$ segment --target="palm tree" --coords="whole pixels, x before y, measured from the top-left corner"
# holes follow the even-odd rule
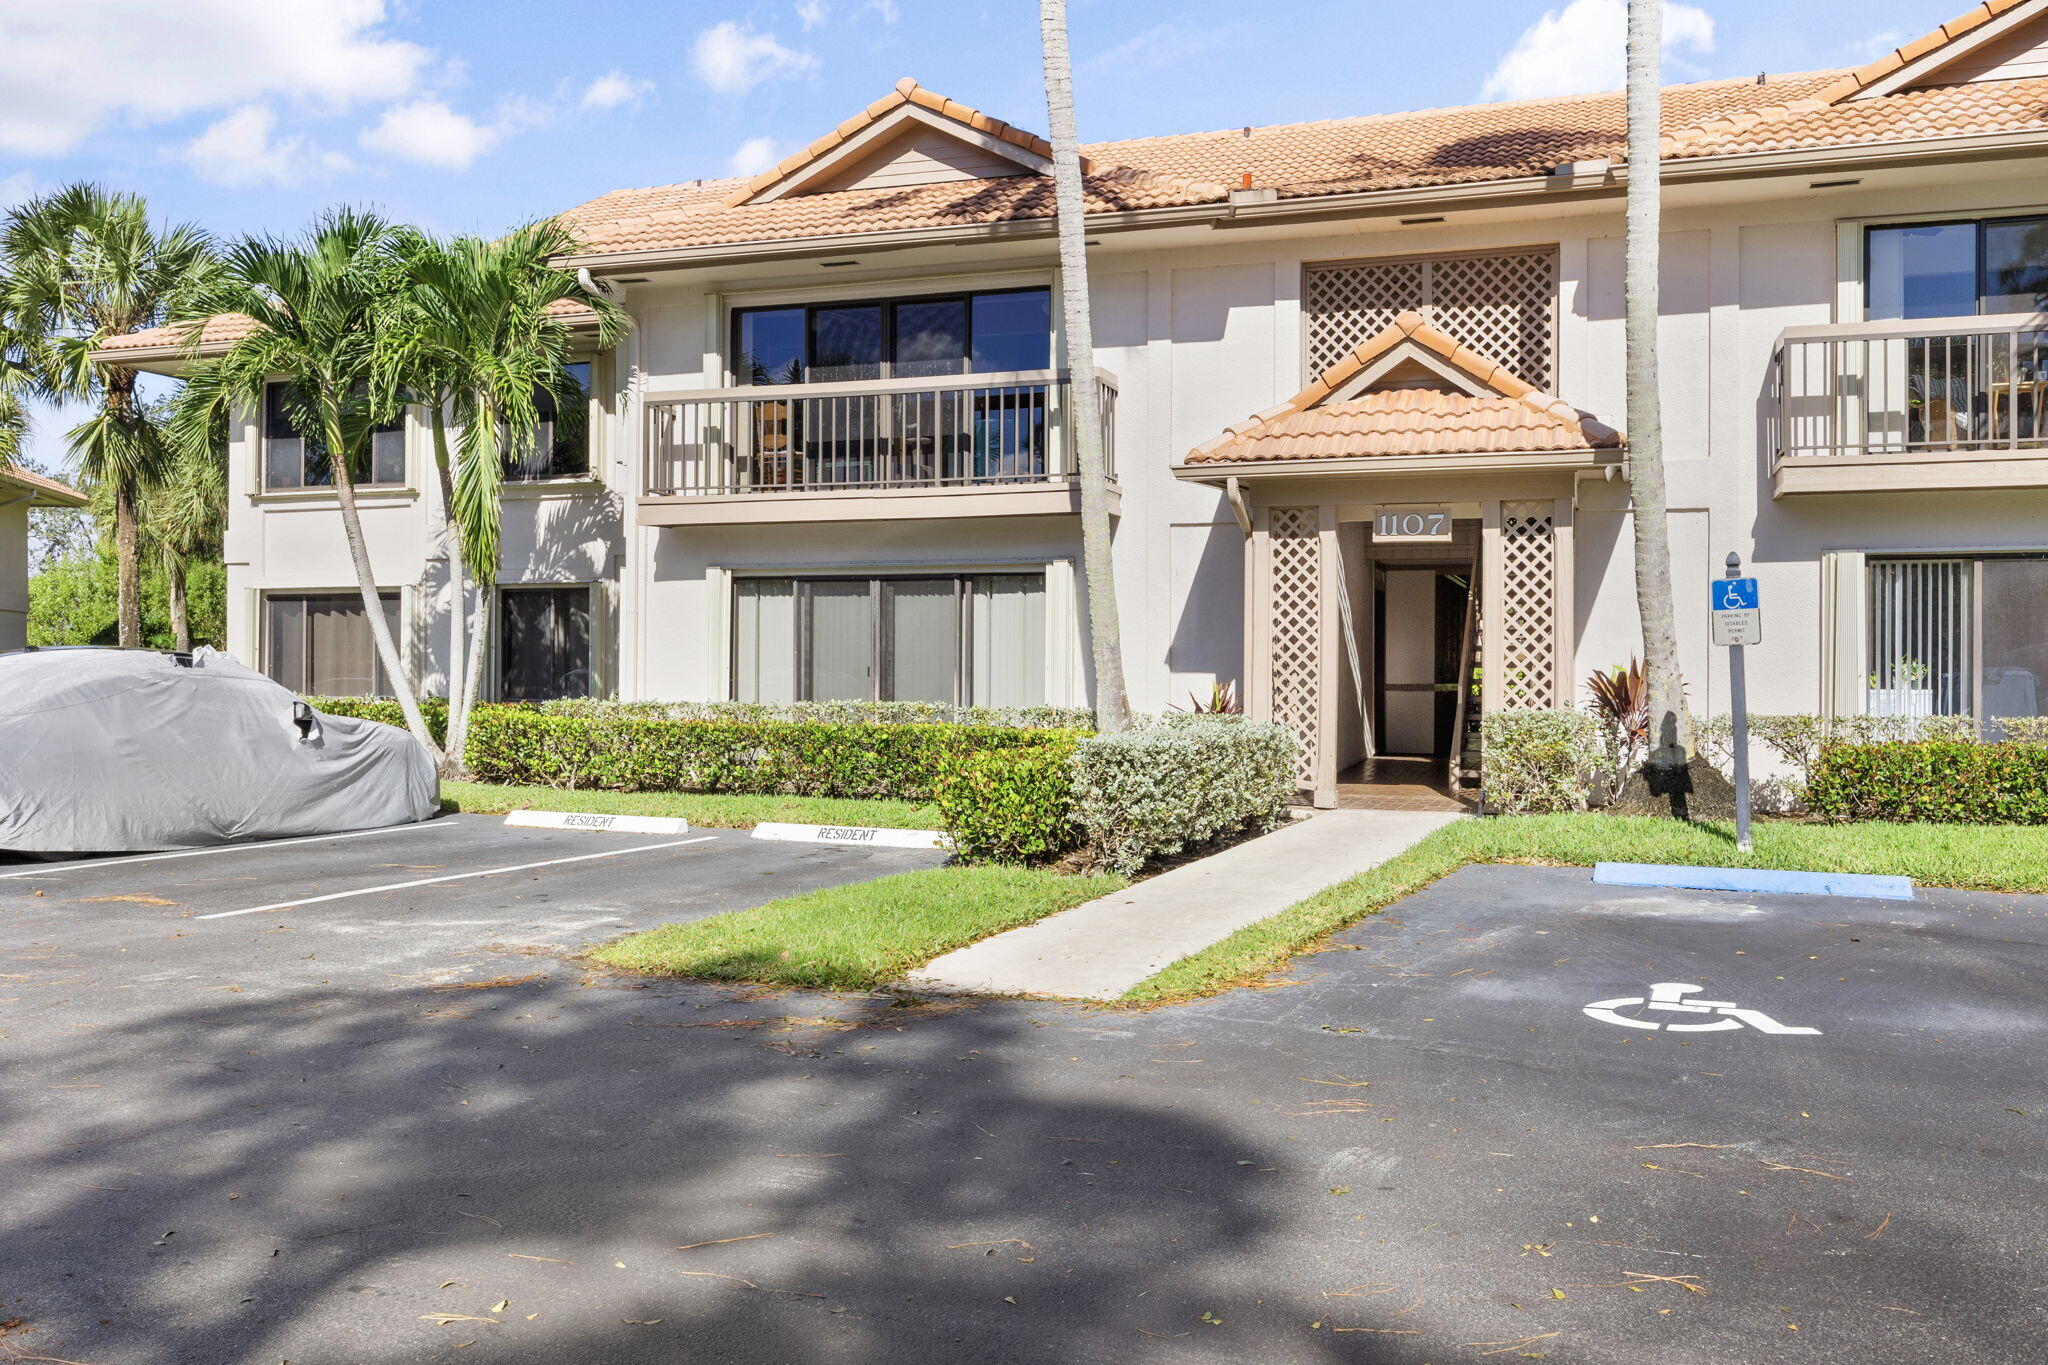
[[[1667,493],[1662,449],[1657,340],[1659,311],[1661,80],[1661,0],[1628,0],[1627,155],[1625,275],[1626,419],[1637,600],[1643,635],[1650,751],[1643,772],[1651,795],[1683,818],[1689,786],[1688,760],[1693,740],[1679,661],[1671,576]]]
[[[107,336],[159,325],[173,314],[181,298],[206,282],[213,261],[210,237],[193,225],[152,226],[143,199],[81,182],[27,202],[8,212],[0,237],[0,313],[19,335],[34,389],[43,396],[90,403],[95,413],[68,434],[73,461],[83,478],[108,484],[113,494],[118,573],[118,643],[127,648],[141,644],[140,569],[137,502],[140,489],[165,458],[165,432],[136,392],[137,371],[91,360],[91,351]]]
[[[463,236],[444,241],[416,231],[401,235],[395,289],[378,332],[374,365],[382,407],[419,404],[428,416],[443,506],[460,554],[451,558],[455,591],[450,623],[450,706],[443,772],[457,778],[465,770],[466,732],[478,693],[494,609],[501,534],[500,491],[506,465],[516,455],[539,425],[538,395],[551,395],[560,425],[582,420],[586,397],[567,372],[573,342],[556,304],[572,301],[597,313],[596,345],[609,349],[624,334],[628,315],[614,300],[585,289],[576,275],[553,267],[550,259],[573,253],[577,239],[557,222],[542,220],[493,241]],[[461,643],[465,573],[479,588],[466,646]],[[459,457],[451,459],[448,426],[451,419],[459,433]]]
[[[1073,437],[1080,480],[1083,557],[1096,688],[1097,723],[1104,731],[1127,728],[1129,712],[1121,652],[1100,396],[1096,383],[1085,247],[1085,202],[1073,103],[1071,67],[1065,0],[1040,0],[1043,70],[1052,156],[1063,315],[1073,415]]]
[[[200,557],[219,557],[227,521],[226,426],[223,414],[202,443],[174,440],[168,460],[142,494],[142,527],[145,539],[160,557],[166,585],[168,612],[177,649],[188,651],[193,647],[186,590],[188,563]]]
[[[367,466],[372,426],[390,417],[373,392],[375,337],[393,288],[395,229],[374,214],[341,207],[325,214],[296,242],[252,236],[226,250],[216,277],[185,301],[179,317],[193,321],[187,338],[194,362],[176,402],[178,438],[183,443],[204,443],[213,427],[234,412],[262,412],[269,383],[281,383],[284,416],[311,448],[324,453],[372,640],[411,734],[439,760],[441,756],[419,708],[416,686],[392,637],[368,556],[355,494],[356,477]],[[258,325],[216,357],[199,359],[199,322],[218,314],[244,314]]]
[[[0,470],[4,470],[21,458],[23,442],[28,430],[27,411],[21,400],[24,393],[31,391],[34,385],[33,371],[27,359],[27,348],[20,334],[9,326],[4,314],[0,314]],[[5,284],[0,281],[0,300],[4,300]]]

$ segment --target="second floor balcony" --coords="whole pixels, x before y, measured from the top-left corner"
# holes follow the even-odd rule
[[[1046,370],[836,383],[757,385],[647,397],[640,519],[654,525],[1076,513],[1079,507],[1071,376]],[[1098,369],[1093,381],[1101,400],[1104,450],[1114,478],[1113,441],[1116,388],[1114,378]]]
[[[2048,487],[2048,314],[2024,313],[1790,328],[1781,335],[1775,360],[1772,480],[1773,495],[1829,492]]]

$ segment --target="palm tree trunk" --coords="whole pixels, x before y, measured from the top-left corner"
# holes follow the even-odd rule
[[[459,755],[463,773],[467,771],[467,740],[469,728],[479,697],[486,647],[496,600],[496,589],[492,584],[479,583],[476,595],[477,603],[470,631],[470,650],[461,689],[462,701],[459,713],[451,708],[447,745],[450,756]]]
[[[329,451],[337,452],[329,460],[346,540],[373,641],[411,735],[440,763],[444,752],[435,744],[419,707],[414,685],[390,631],[372,573],[356,501],[353,480],[345,458],[339,453],[344,449],[338,420],[327,422]]]
[[[1052,154],[1063,317],[1072,421],[1072,440],[1080,483],[1083,556],[1095,681],[1097,725],[1105,732],[1129,726],[1129,707],[1121,653],[1120,626],[1114,578],[1112,534],[1100,396],[1095,375],[1085,242],[1085,202],[1074,110],[1065,0],[1041,0],[1042,60]]]
[[[1628,7],[1627,158],[1625,280],[1626,412],[1627,452],[1633,519],[1636,590],[1644,645],[1651,750],[1644,771],[1652,795],[1669,800],[1673,815],[1685,815],[1688,755],[1693,741],[1679,664],[1672,584],[1666,484],[1662,449],[1657,338],[1659,313],[1661,126],[1661,0],[1630,0]]]
[[[456,781],[467,777],[465,744],[471,695],[466,685],[464,617],[468,606],[465,566],[459,526],[456,520],[452,472],[443,405],[437,401],[429,405],[433,449],[448,538],[450,590],[447,709],[441,776]]]
[[[171,553],[164,556],[164,570],[167,583],[168,608],[176,649],[188,653],[193,648],[190,628],[185,561],[182,555]]]
[[[139,518],[135,491],[130,481],[123,476],[115,487],[115,541],[117,560],[117,643],[124,648],[138,648],[141,644]]]

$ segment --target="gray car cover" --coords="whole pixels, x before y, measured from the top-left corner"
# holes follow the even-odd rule
[[[229,841],[342,832],[425,820],[439,813],[438,777],[429,753],[407,733],[379,722],[313,713],[285,688],[218,652],[201,647],[187,664],[170,654],[96,649],[53,649],[0,655],[0,851],[45,854],[140,852],[210,845]]]

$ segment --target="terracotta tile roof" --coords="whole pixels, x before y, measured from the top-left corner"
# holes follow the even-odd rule
[[[36,495],[31,501],[38,505],[55,505],[84,506],[89,500],[86,495],[68,485],[16,465],[0,465],[0,484],[11,484],[28,490]]]
[[[1622,435],[1583,412],[1519,379],[1493,360],[1467,348],[1411,310],[1291,398],[1233,427],[1189,453],[1186,464],[1411,456],[1589,451],[1619,449]],[[1491,394],[1449,393],[1426,389],[1388,389],[1344,399],[1329,398],[1375,362],[1406,343],[1438,357]]]
[[[178,323],[105,338],[96,349],[96,354],[151,348],[180,348],[190,343],[190,323]],[[210,351],[223,348],[253,333],[258,327],[253,320],[242,314],[220,314],[206,320],[201,330],[200,342],[203,349]],[[547,311],[561,318],[569,326],[595,322],[595,315],[589,308],[572,300],[558,300],[548,305]]]
[[[1766,118],[1729,121],[1695,130],[1665,150],[1673,158],[1770,152],[2048,129],[2048,78],[1992,81],[1904,91],[1880,97],[1847,100],[1830,106],[1795,105]]]
[[[1817,94],[1816,98],[1830,103],[1857,93],[1897,71],[2023,4],[2026,0],[1986,0],[1957,17],[1841,76],[1837,82]]]

